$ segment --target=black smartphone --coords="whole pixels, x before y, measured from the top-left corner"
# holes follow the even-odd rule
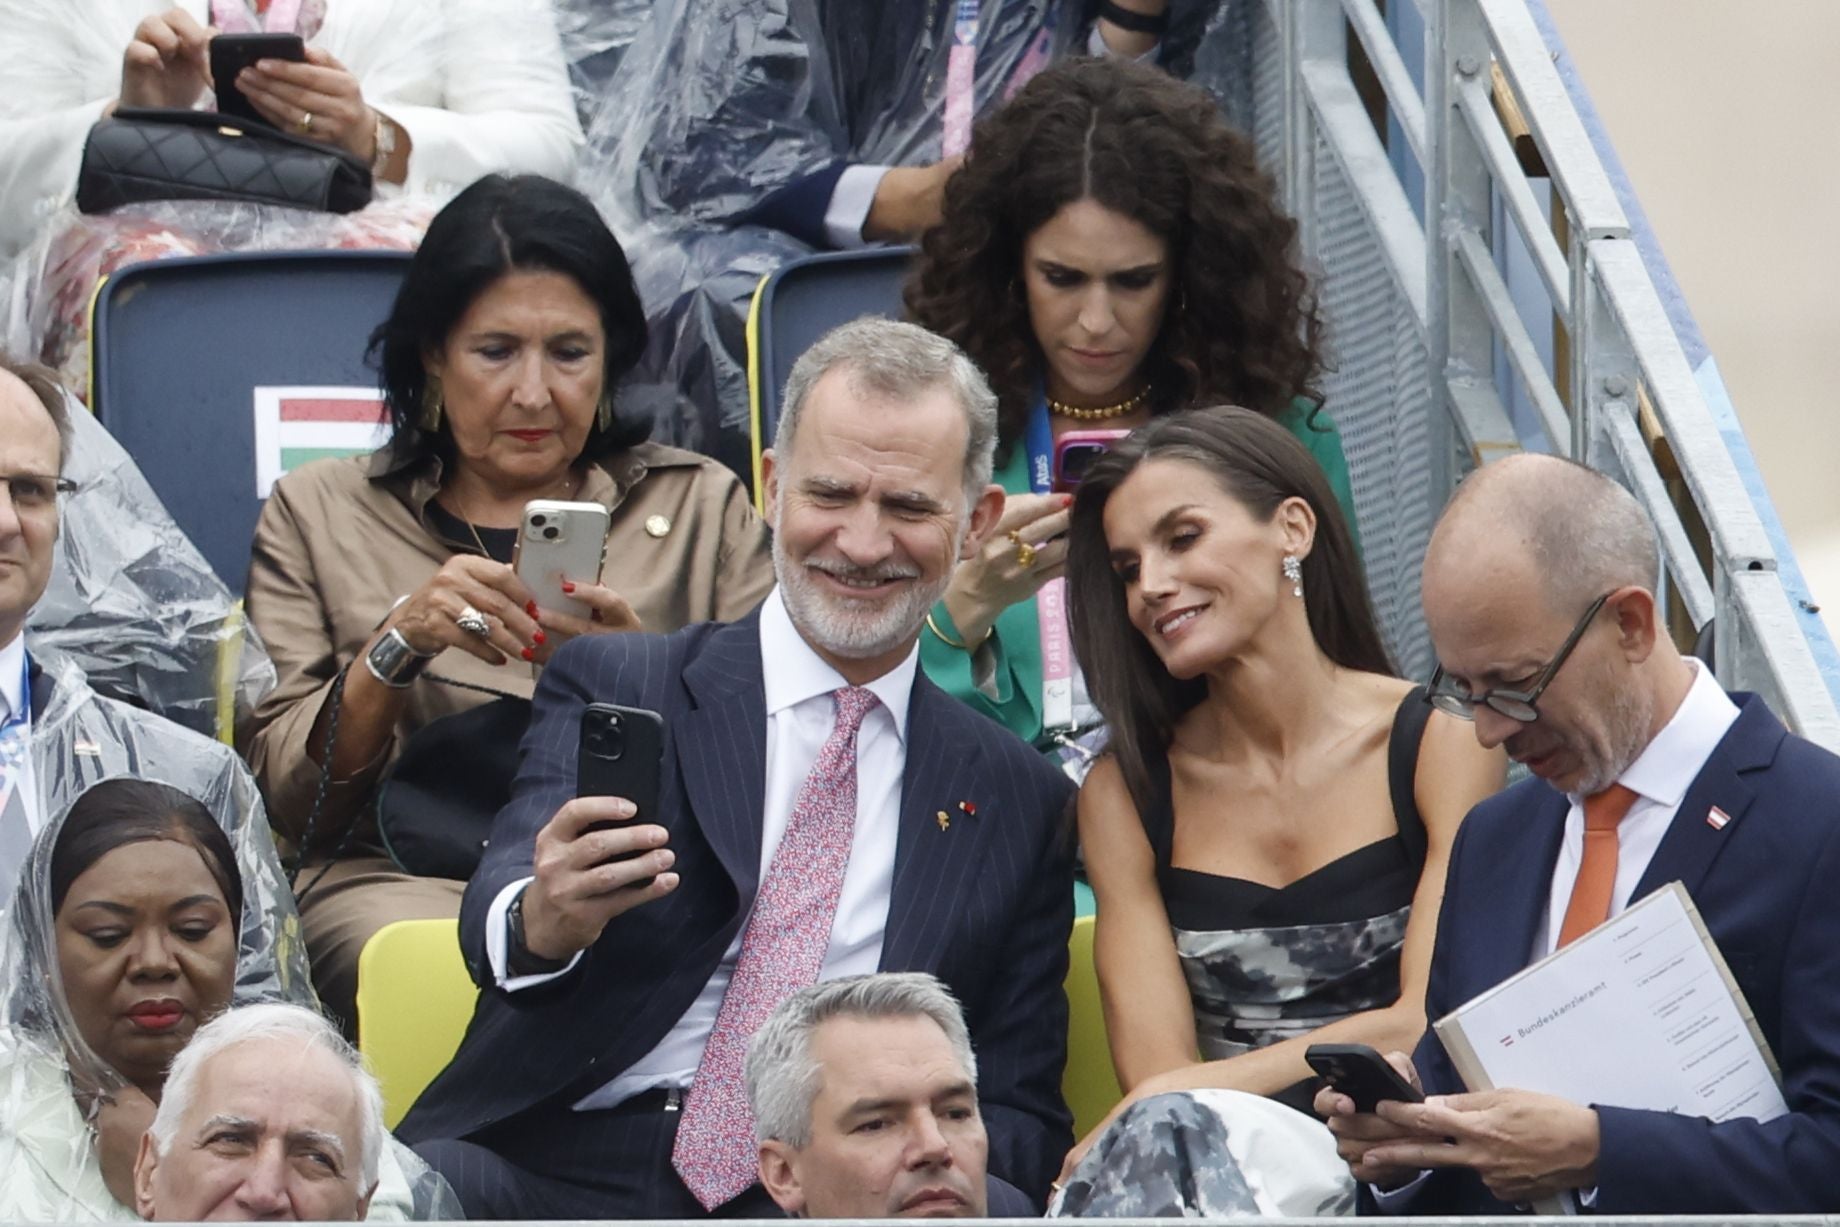
[[[580,719],[576,796],[618,796],[633,802],[637,812],[627,823],[656,821],[663,760],[663,717],[650,710],[594,702],[586,707]],[[612,829],[621,823],[605,822],[589,825],[587,831]],[[649,880],[633,885],[649,885]]]
[[[273,59],[305,62],[305,44],[299,34],[259,33],[238,34],[226,33],[214,36],[209,43],[210,68],[216,92],[217,109],[220,113],[253,123],[273,127],[269,120],[257,111],[236,85],[236,79],[243,69],[262,59]]]
[[[1352,1099],[1358,1111],[1371,1114],[1381,1100],[1422,1102],[1423,1095],[1400,1075],[1373,1047],[1363,1044],[1321,1043],[1308,1046],[1305,1053],[1305,1062],[1334,1089]]]

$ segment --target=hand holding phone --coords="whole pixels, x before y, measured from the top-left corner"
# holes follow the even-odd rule
[[[662,756],[662,720],[654,711],[591,703],[580,720],[576,798],[562,805],[538,833],[532,855],[533,881],[522,897],[523,937],[528,951],[541,959],[566,959],[595,942],[610,919],[674,890],[678,880],[666,830],[656,823]],[[629,862],[644,860],[643,869],[630,868]]]
[[[1309,1045],[1305,1053],[1306,1063],[1336,1091],[1351,1098],[1358,1112],[1372,1113],[1383,1099],[1417,1104],[1424,1099],[1423,1093],[1409,1082],[1373,1047],[1363,1044],[1322,1043]]]
[[[298,34],[260,33],[237,34],[225,33],[212,37],[209,47],[209,57],[219,113],[271,128],[275,126],[257,110],[237,85],[237,77],[243,70],[264,59],[304,62],[306,58],[304,42]]]
[[[514,570],[541,609],[565,613],[586,620],[594,614],[591,606],[565,592],[564,583],[598,583],[610,528],[610,512],[600,503],[533,499],[525,507],[513,562]]]

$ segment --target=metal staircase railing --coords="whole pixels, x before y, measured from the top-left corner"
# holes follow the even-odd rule
[[[1650,276],[1609,176],[1525,0],[1420,0],[1425,45],[1401,48],[1376,0],[1252,0],[1246,19],[1255,98],[1250,123],[1300,222],[1304,251],[1319,267],[1331,332],[1345,338],[1355,368],[1329,399],[1355,454],[1383,442],[1364,491],[1356,474],[1364,530],[1410,481],[1424,481],[1430,492],[1369,558],[1370,578],[1384,612],[1401,661],[1414,668],[1428,655],[1406,600],[1432,516],[1462,472],[1499,455],[1529,447],[1568,455],[1617,476],[1637,495],[1657,525],[1666,573],[1663,598],[1683,635],[1716,625],[1716,672],[1728,688],[1758,691],[1800,734],[1840,751],[1840,708],[1779,569],[1779,557]],[[1407,403],[1415,378],[1397,378],[1391,395],[1371,391],[1375,371],[1421,363],[1432,412],[1422,440],[1400,436],[1400,416],[1426,409]],[[1547,176],[1530,178],[1500,117],[1502,100],[1519,110]],[[1385,101],[1360,90],[1349,53],[1356,47]],[[1411,318],[1390,338],[1387,313]],[[1528,322],[1529,287],[1544,309]],[[1521,284],[1510,287],[1510,247]]]

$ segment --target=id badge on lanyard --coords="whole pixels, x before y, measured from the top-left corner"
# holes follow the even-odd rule
[[[1065,577],[1058,577],[1043,584],[1036,596],[1043,671],[1042,721],[1045,732],[1067,731],[1074,727],[1073,688],[1074,660],[1067,618]],[[1025,437],[1028,456],[1030,489],[1038,495],[1052,493],[1052,429],[1045,401],[1037,400],[1029,418]]]

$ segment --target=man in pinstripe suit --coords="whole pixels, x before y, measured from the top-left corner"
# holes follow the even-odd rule
[[[997,414],[987,383],[955,345],[913,326],[866,318],[828,334],[794,366],[766,474],[779,586],[758,612],[733,625],[696,625],[670,636],[586,636],[560,651],[541,679],[518,778],[462,906],[461,944],[483,995],[461,1049],[397,1130],[454,1184],[471,1218],[657,1218],[775,1215],[778,1208],[752,1179],[753,1123],[744,1102],[727,1109],[723,1087],[739,1092],[738,1053],[765,1006],[812,981],[877,970],[931,971],[962,1000],[979,1061],[979,1098],[990,1136],[990,1213],[1035,1214],[1072,1136],[1060,1093],[1067,1015],[1062,989],[1071,916],[1071,839],[1064,816],[1071,785],[1022,741],[946,696],[917,673],[916,635],[958,561],[977,548],[1001,514],[1002,493],[990,480]],[[640,818],[623,798],[574,796],[579,717],[590,701],[646,708],[664,717],[665,747],[658,811]],[[823,928],[788,918],[786,897],[822,904]],[[810,842],[817,815],[842,818],[842,840]],[[737,1156],[751,1173],[732,1183]]]

